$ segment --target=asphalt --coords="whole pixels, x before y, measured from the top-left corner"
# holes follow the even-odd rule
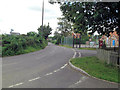
[[[75,70],[71,68],[68,64],[69,59],[73,57],[74,53],[74,51],[73,49],[57,46],[50,43],[49,44],[45,49],[35,52],[27,54],[20,55],[16,56],[6,57],[2,59],[2,87],[5,88],[118,88],[118,85],[113,83],[109,83],[104,81],[89,77],[86,76]],[[96,51],[88,50],[79,50],[75,49],[76,52],[81,52],[81,56],[83,57],[88,56],[94,56],[96,55]],[[77,56],[79,56],[78,54]]]

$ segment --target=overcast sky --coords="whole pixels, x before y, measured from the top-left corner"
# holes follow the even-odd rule
[[[41,25],[42,21],[42,0],[0,0],[0,33],[2,30],[2,33],[9,33],[12,28],[15,32],[20,32],[21,34],[25,34],[30,31],[35,31],[37,32],[38,27]],[[53,31],[56,29],[58,20],[57,19],[59,16],[60,18],[62,14],[61,12],[58,4],[50,5],[52,4],[48,3],[48,0],[44,0],[44,6],[45,10],[44,15],[44,24],[46,24],[47,25],[49,21],[49,25],[52,27]]]

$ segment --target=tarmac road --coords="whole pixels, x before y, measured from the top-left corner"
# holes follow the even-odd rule
[[[88,77],[75,70],[71,68],[68,64],[69,59],[72,58],[75,52],[73,49],[57,46],[50,43],[49,44],[45,49],[36,52],[20,55],[16,56],[6,57],[2,59],[2,87],[5,88],[118,88],[118,85],[113,83],[109,83],[104,81]],[[81,56],[92,56],[96,55],[96,51],[86,50],[76,50],[76,52],[81,52]]]

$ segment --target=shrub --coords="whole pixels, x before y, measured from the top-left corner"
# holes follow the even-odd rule
[[[27,47],[40,48],[45,48],[47,44],[47,41],[43,38],[38,35],[36,35],[30,36],[32,35],[27,36],[23,35],[25,36],[21,35],[17,36],[13,35],[2,35],[2,56],[9,56],[21,54],[25,53],[25,49],[27,49]]]

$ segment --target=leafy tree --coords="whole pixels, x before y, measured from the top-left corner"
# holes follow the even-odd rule
[[[75,30],[76,28],[75,32],[79,32],[84,33],[87,31],[91,31],[90,35],[91,34],[92,34],[97,31],[99,33],[97,34],[109,36],[110,32],[113,32],[115,28],[119,36],[119,55],[120,53],[120,2],[63,2],[65,3],[60,3],[61,7],[60,8],[63,14],[66,18],[68,21],[72,21],[74,25]],[[51,3],[53,4],[52,0],[50,0],[50,4]]]
[[[66,37],[67,36],[71,33],[72,29],[72,26],[70,22],[69,23],[67,19],[63,17],[64,18],[58,18],[59,22],[58,23],[58,29],[61,33],[62,35]]]
[[[49,25],[49,22],[47,26],[45,25],[44,24],[43,29],[41,25],[38,29],[39,35],[42,35],[46,40],[51,33],[52,29]]]
[[[28,31],[27,36],[37,36],[37,33],[35,32],[29,32]]]
[[[63,37],[60,32],[59,34],[58,31],[55,31],[54,35],[53,40],[56,40],[56,43],[54,44],[60,44],[61,42],[61,38]]]
[[[60,5],[62,6],[60,8],[63,14],[67,20],[73,23],[74,31],[74,32],[84,34],[88,33],[87,32],[87,27],[86,29],[87,25],[87,21],[86,23],[87,19],[88,18],[84,17],[85,15],[84,11],[83,4],[79,2],[66,2]]]

